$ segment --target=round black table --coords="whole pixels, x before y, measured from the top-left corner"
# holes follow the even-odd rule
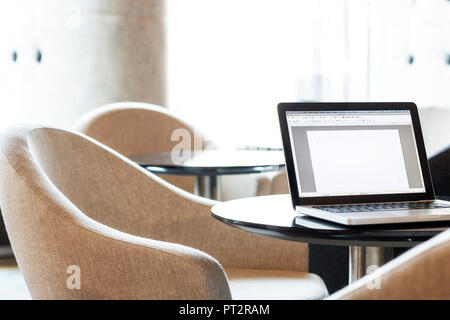
[[[171,175],[182,175],[195,176],[196,180],[196,194],[212,199],[218,199],[219,192],[218,191],[217,176],[222,175],[228,175],[258,173],[274,171],[278,171],[285,167],[283,151],[277,151],[253,150],[251,151],[239,150],[204,150],[206,151],[186,152],[181,153],[175,152],[160,152],[144,154],[140,154],[129,156],[130,159],[149,171],[156,174]]]
[[[219,203],[212,208],[212,216],[217,219],[232,226],[260,235],[279,239],[317,244],[349,247],[349,282],[358,279],[375,268],[392,259],[392,247],[411,247],[427,240],[450,227],[450,222],[367,226],[361,227],[348,227],[305,216],[298,213],[293,209],[290,195],[275,195],[271,196],[256,197],[240,199]]]

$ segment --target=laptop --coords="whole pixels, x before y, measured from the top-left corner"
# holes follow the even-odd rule
[[[414,103],[376,103],[279,103],[278,110],[290,190],[293,205],[296,211],[302,214],[344,225],[361,225],[443,221],[450,220],[450,202],[435,199],[417,108]]]

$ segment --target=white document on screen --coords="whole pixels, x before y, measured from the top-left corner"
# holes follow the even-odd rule
[[[310,150],[316,188],[316,192],[320,194],[348,194],[371,193],[386,193],[407,192],[409,188],[399,133],[398,130],[342,130],[320,131],[308,131],[307,134]]]

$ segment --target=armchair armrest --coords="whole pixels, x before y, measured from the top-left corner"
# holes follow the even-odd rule
[[[447,230],[426,242],[414,248],[387,264],[383,266],[371,274],[366,276],[329,297],[329,299],[450,299],[450,230]]]
[[[181,189],[146,171],[116,152],[109,150],[111,155],[107,161],[82,166],[84,174],[90,180],[84,184],[90,186],[90,192],[66,192],[79,205],[79,209],[95,220],[112,228],[137,236],[185,245],[206,252],[218,260],[224,267],[307,271],[307,246],[304,244],[260,237],[226,225],[214,219],[211,215],[211,207],[217,202],[196,196]],[[107,186],[108,193],[101,191]],[[102,185],[96,182],[102,180]],[[95,152],[104,152],[102,149]]]
[[[211,207],[218,202],[199,197],[186,193],[182,198],[180,194],[172,194],[178,198],[177,202],[185,209],[179,215],[176,225],[170,226],[175,237],[173,241],[201,250],[213,256],[226,268],[241,268],[307,271],[307,244],[262,237],[228,225],[215,219],[211,215]]]
[[[198,250],[181,245],[147,239],[130,235],[105,226],[90,219],[79,215],[74,210],[71,214],[78,217],[76,221],[54,217],[58,233],[51,232],[53,222],[43,223],[37,232],[41,233],[40,238],[45,238],[46,248],[35,247],[39,252],[46,251],[45,260],[41,257],[42,268],[37,276],[35,266],[29,260],[29,255],[20,255],[19,267],[24,275],[33,299],[158,299],[232,299],[225,271],[215,259]],[[80,286],[77,289],[66,287],[70,277],[69,266],[77,266]],[[32,252],[30,247],[24,248],[16,244],[16,250]]]
[[[106,297],[114,299],[226,299],[231,299],[231,294],[226,276],[220,264],[212,257],[198,250],[181,245],[158,241],[132,236],[101,226],[102,234],[93,233],[91,237],[95,238],[97,251],[93,252],[96,262],[93,266],[86,266],[89,272],[83,272],[85,284],[88,276],[94,283],[94,287],[99,288],[95,283],[102,280],[108,284],[106,291],[102,293],[101,299]],[[88,275],[92,271],[92,276]]]

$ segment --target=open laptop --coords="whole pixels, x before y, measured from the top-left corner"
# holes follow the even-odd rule
[[[293,204],[296,211],[306,215],[346,225],[360,225],[439,221],[450,220],[450,202],[435,200],[434,193],[416,105],[412,103],[280,103],[278,110],[290,190]]]

